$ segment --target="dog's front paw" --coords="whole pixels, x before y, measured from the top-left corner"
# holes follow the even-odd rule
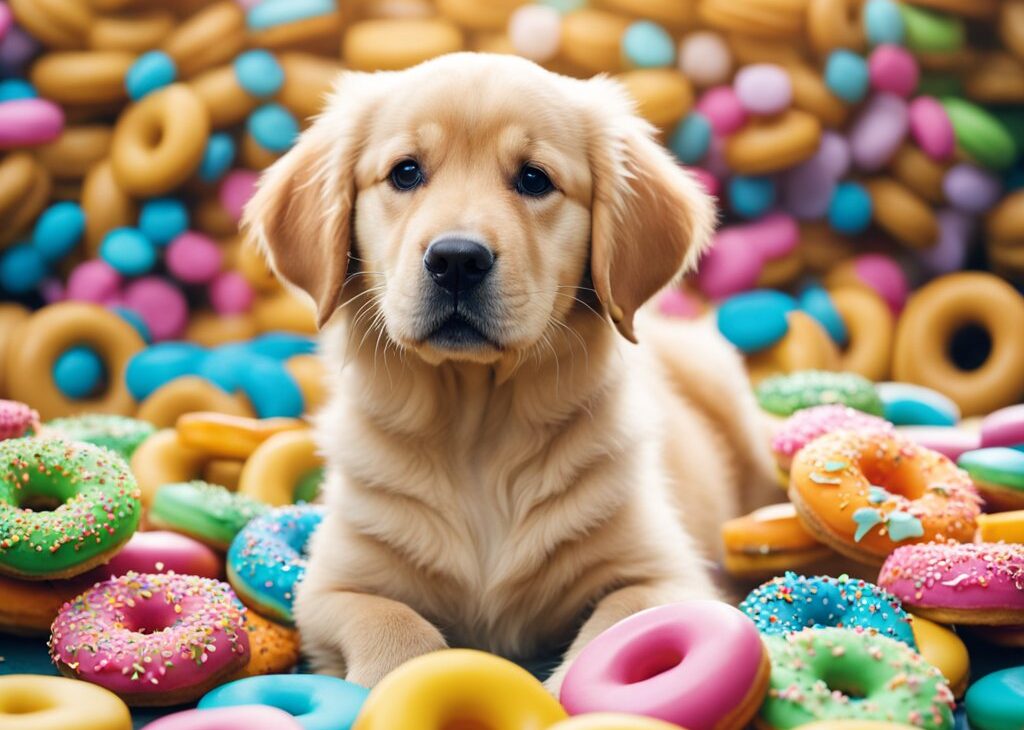
[[[404,628],[408,629],[389,637],[375,646],[367,646],[351,659],[346,677],[348,681],[362,686],[371,688],[392,671],[408,661],[422,655],[447,648],[447,644],[440,632],[434,627],[424,621],[422,626]]]

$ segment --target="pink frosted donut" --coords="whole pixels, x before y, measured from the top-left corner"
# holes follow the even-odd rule
[[[303,730],[303,726],[290,714],[278,708],[264,705],[239,705],[241,706],[196,710],[189,710],[166,716],[146,726],[148,730]]]
[[[22,402],[10,400],[0,400],[0,440],[22,437],[31,428],[39,424],[39,413]]]
[[[66,676],[91,682],[117,693],[130,706],[168,706],[196,699],[249,661],[249,640],[245,627],[245,611],[228,584],[215,580],[186,575],[129,573],[97,584],[64,606],[53,623],[50,644],[50,654],[59,671]]]
[[[184,535],[168,531],[147,531],[135,533],[120,551],[107,563],[95,569],[90,576],[94,581],[100,581],[131,572],[152,574],[159,573],[173,573],[218,579],[223,573],[223,562],[213,550],[201,543]]]
[[[779,468],[788,473],[793,458],[799,450],[818,437],[834,431],[866,428],[875,429],[892,429],[892,425],[883,419],[840,404],[828,404],[800,410],[788,417],[772,438],[771,447]]]
[[[993,447],[1013,447],[1024,443],[1024,404],[1004,408],[996,411],[984,418],[981,425],[981,441],[980,446],[984,448]]]
[[[918,445],[940,453],[955,462],[963,453],[981,448],[980,438],[978,434],[958,427],[920,426],[904,426],[896,428],[898,432]]]
[[[29,98],[0,102],[0,149],[11,149],[24,146],[44,144],[57,138],[64,129],[64,114],[61,107],[45,99]]]
[[[571,715],[595,712],[613,712],[650,716],[694,730],[710,730],[744,727],[757,712],[766,692],[770,671],[766,651],[754,623],[736,609],[724,603],[707,600],[695,600],[652,608],[625,619],[596,637],[574,661],[564,681],[559,699]]]
[[[1024,625],[1024,551],[1018,544],[994,543],[943,543],[933,542],[899,547],[890,554],[881,568],[878,584],[900,599],[904,607],[927,618],[943,623],[983,625]]]

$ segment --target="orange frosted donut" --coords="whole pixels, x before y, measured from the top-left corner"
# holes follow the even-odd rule
[[[761,508],[747,515],[726,521],[722,526],[722,537],[725,548],[723,563],[726,571],[732,576],[742,578],[761,578],[776,575],[779,571],[798,568],[828,557],[832,551],[809,534],[790,503],[782,503]]]
[[[888,431],[835,431],[816,439],[797,453],[791,468],[789,494],[798,514],[815,537],[847,556],[867,564],[879,564],[899,545],[945,539],[968,542],[974,539],[981,500],[968,475],[942,454],[919,446],[906,438]]]

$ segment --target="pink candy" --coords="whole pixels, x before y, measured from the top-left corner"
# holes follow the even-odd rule
[[[891,258],[882,254],[867,254],[858,258],[854,264],[854,269],[858,277],[862,282],[876,291],[886,302],[896,315],[901,311],[909,294],[909,286],[902,268]]]
[[[933,159],[941,161],[951,158],[955,150],[955,136],[953,126],[942,104],[932,97],[919,96],[909,104],[909,124],[911,136],[921,149]]]
[[[219,315],[230,315],[246,313],[251,309],[255,296],[252,288],[248,281],[238,272],[228,271],[220,274],[209,284],[208,295],[212,307]]]
[[[983,420],[981,426],[981,447],[1012,447],[1024,444],[1024,405],[1016,405],[1001,409],[992,413]]]
[[[714,134],[726,136],[738,131],[745,123],[747,119],[747,114],[742,103],[732,87],[720,86],[710,89],[704,93],[697,104],[697,110],[707,117],[712,127]]]
[[[919,79],[919,71],[917,63],[912,54],[902,47],[894,45],[881,45],[873,51],[868,61],[870,82],[873,88],[879,91],[888,92],[904,97],[908,97],[916,90]]]
[[[27,405],[19,401],[7,400],[0,400],[0,440],[18,438],[24,435],[29,429],[39,422],[39,414]]]
[[[899,434],[909,439],[920,446],[940,453],[954,461],[965,452],[980,448],[980,438],[977,434],[958,427],[924,426],[904,426],[897,429]]]
[[[59,106],[47,100],[35,98],[0,102],[0,149],[9,149],[42,144],[55,140],[64,129],[64,112]]]
[[[9,7],[6,3],[0,2],[0,39],[3,39],[13,23],[13,16]]]
[[[752,113],[765,115],[778,113],[786,109],[792,101],[793,93],[792,83],[788,73],[780,66],[773,64],[754,64],[743,67],[736,75],[733,86],[736,96],[744,109]]]
[[[137,313],[145,323],[154,341],[173,339],[181,336],[187,324],[189,311],[187,301],[181,291],[172,284],[159,277],[149,276],[131,282],[124,290],[124,305]]]
[[[784,256],[791,252],[799,242],[799,231],[795,219],[783,213],[772,213],[753,223],[730,226],[717,232],[713,246],[700,264],[697,276],[698,287],[710,298],[719,299],[753,288],[766,261]]]
[[[703,310],[700,300],[688,292],[678,289],[667,289],[657,300],[658,311],[665,316],[688,319],[694,319],[700,316]]]
[[[255,191],[256,185],[260,174],[251,170],[237,169],[228,173],[222,181],[219,191],[219,199],[222,205],[232,218],[236,221],[240,220],[244,207]]]
[[[694,175],[704,188],[708,194],[717,197],[721,191],[721,180],[708,170],[700,167],[688,167],[689,171]]]
[[[68,300],[102,303],[118,294],[123,280],[120,274],[100,258],[82,262],[72,270],[67,282],[65,295]]]
[[[165,262],[170,273],[183,282],[196,284],[208,282],[220,272],[223,260],[222,252],[217,243],[204,235],[193,231],[187,231],[173,240],[168,246],[166,251]]]

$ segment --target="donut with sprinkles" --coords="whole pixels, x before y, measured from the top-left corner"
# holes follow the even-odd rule
[[[0,440],[12,439],[22,437],[31,429],[38,426],[39,420],[39,413],[27,405],[19,401],[0,399]]]

